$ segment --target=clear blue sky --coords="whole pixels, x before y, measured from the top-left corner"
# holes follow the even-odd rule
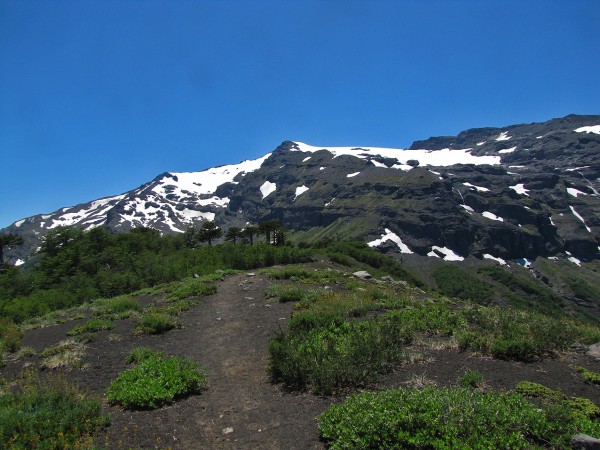
[[[406,148],[416,139],[456,133],[466,128],[541,121],[571,113],[600,114],[600,9],[597,0],[535,0],[377,1],[329,0],[211,1],[145,0],[63,1],[0,0],[0,228],[24,217],[127,191],[166,171],[194,171],[262,156],[287,139],[318,145],[363,145]]]

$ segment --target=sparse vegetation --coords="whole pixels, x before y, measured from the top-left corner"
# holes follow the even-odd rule
[[[600,384],[600,373],[592,371],[580,366],[579,366],[575,368],[585,382],[591,384]]]
[[[64,368],[69,369],[79,367],[82,362],[85,351],[85,344],[84,344],[73,339],[68,339],[60,342],[55,346],[47,348],[40,353],[41,359],[42,357],[41,368],[46,369],[51,369]]]
[[[200,393],[206,382],[206,374],[199,369],[196,363],[176,357],[167,358],[146,349],[137,351],[135,355],[130,355],[128,361],[137,362],[136,366],[121,373],[110,385],[106,392],[107,400],[114,404],[119,404],[128,409],[155,409],[185,396]]]
[[[135,332],[139,334],[160,334],[179,327],[180,323],[176,317],[170,314],[167,314],[155,312],[151,312],[141,316],[136,319]]]
[[[86,333],[94,332],[102,330],[108,330],[113,328],[113,323],[109,320],[98,318],[93,318],[75,327],[68,332],[67,333],[68,336],[73,336],[80,335]]]
[[[26,372],[15,385],[0,394],[0,438],[3,448],[93,448],[92,435],[96,429],[109,424],[109,417],[101,412],[101,399],[82,391],[69,382],[63,376],[51,374],[43,376],[30,372]]]

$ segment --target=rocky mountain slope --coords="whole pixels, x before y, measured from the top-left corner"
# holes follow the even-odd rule
[[[24,237],[25,245],[6,252],[12,262],[18,264],[26,260],[39,245],[40,239],[46,231],[62,225],[71,225],[87,229],[102,225],[115,232],[141,226],[153,227],[164,233],[183,232],[188,225],[214,219],[221,227],[239,226],[277,218],[290,230],[301,232],[304,240],[345,237],[360,238],[374,246],[393,247],[395,251],[459,261],[467,257],[496,259],[499,263],[511,259],[527,260],[562,255],[576,263],[599,258],[600,224],[600,116],[570,116],[541,123],[467,130],[454,137],[435,137],[414,143],[407,150],[358,147],[321,147],[287,141],[268,154],[256,160],[189,173],[164,173],[143,186],[123,194],[23,219],[0,231],[17,233]]]

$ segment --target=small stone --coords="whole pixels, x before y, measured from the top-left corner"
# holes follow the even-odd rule
[[[600,449],[600,440],[594,438],[590,436],[583,434],[576,434],[572,439],[572,448],[575,449],[596,450]]]
[[[223,429],[222,432],[223,435],[228,435],[232,433],[233,433],[234,430],[233,427],[227,427]]]
[[[200,278],[200,276],[199,275],[195,273],[193,276],[195,278]]]
[[[362,280],[368,280],[372,278],[372,277],[368,272],[364,271],[358,271],[353,273],[354,276]]]
[[[249,272],[251,273],[247,273],[246,276],[249,277],[255,277],[256,275],[255,273]]]
[[[587,351],[587,354],[597,359],[600,359],[600,343],[595,343],[597,344],[590,345]]]

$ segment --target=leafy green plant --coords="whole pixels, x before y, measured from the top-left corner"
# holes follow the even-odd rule
[[[516,391],[520,393],[526,397],[537,398],[545,402],[563,407],[568,409],[570,413],[582,419],[588,419],[600,416],[600,408],[589,399],[578,397],[567,397],[563,392],[548,387],[538,383],[528,381],[524,381],[517,384]]]
[[[109,424],[109,416],[102,413],[100,398],[80,390],[63,377],[52,374],[43,377],[28,371],[10,390],[0,395],[0,438],[3,448],[93,448],[92,435],[96,429]]]
[[[459,385],[465,388],[477,388],[481,386],[483,380],[483,376],[480,372],[472,370],[467,370],[459,379]]]
[[[114,327],[113,323],[109,320],[99,318],[95,318],[87,321],[86,322],[75,327],[68,332],[67,333],[68,336],[75,336],[80,334],[112,329]]]
[[[174,357],[167,358],[156,355],[149,355],[147,351],[142,351],[143,355],[136,366],[121,373],[110,385],[106,392],[106,397],[110,403],[119,404],[128,409],[155,409],[185,396],[200,393],[206,382],[206,374],[200,370],[195,362]]]
[[[576,369],[577,371],[585,382],[591,384],[600,384],[600,373],[599,373],[592,371],[580,366],[577,366]]]
[[[433,276],[440,291],[446,296],[458,298],[465,300],[470,300],[478,303],[485,304],[489,303],[494,294],[493,286],[489,283],[485,282],[454,265],[442,265],[433,272]]]
[[[136,319],[136,324],[134,329],[135,333],[142,334],[161,334],[170,330],[181,326],[177,318],[170,314],[151,312],[141,316]]]
[[[331,449],[358,448],[510,448],[518,449],[543,448],[570,448],[570,441],[573,435],[580,432],[596,435],[600,432],[600,426],[597,422],[575,416],[563,407],[549,406],[541,408],[527,401],[521,394],[483,393],[472,389],[423,387],[423,389],[402,389],[380,392],[355,394],[342,403],[332,405],[318,417],[321,436]]]

